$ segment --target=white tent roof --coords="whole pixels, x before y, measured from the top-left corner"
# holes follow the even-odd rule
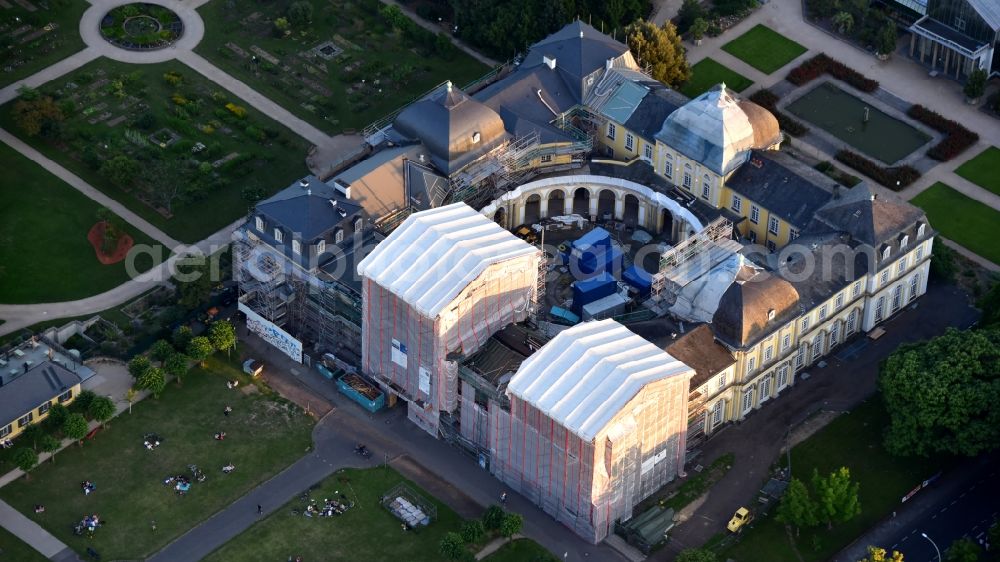
[[[674,376],[693,376],[694,370],[612,319],[582,323],[562,331],[521,364],[508,386],[508,392],[538,408],[548,416],[586,441],[591,441],[646,384]]]
[[[358,266],[358,273],[384,287],[427,317],[434,318],[467,286],[492,264],[540,252],[462,202],[412,214],[368,255]]]

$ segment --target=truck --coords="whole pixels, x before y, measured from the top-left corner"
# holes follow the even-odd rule
[[[728,530],[733,533],[738,533],[753,520],[753,514],[747,507],[740,507],[735,513],[727,525]]]

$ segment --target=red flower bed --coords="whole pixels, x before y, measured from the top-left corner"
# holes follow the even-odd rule
[[[947,135],[939,143],[928,150],[927,154],[930,158],[941,161],[946,161],[955,157],[979,141],[979,136],[955,121],[950,120],[931,110],[919,104],[915,104],[906,112],[909,116]]]
[[[763,107],[772,113],[779,123],[780,128],[791,135],[798,137],[806,134],[810,129],[803,124],[779,111],[775,107],[779,97],[768,89],[761,89],[750,96],[749,100]]]
[[[861,91],[871,93],[878,89],[879,83],[868,78],[840,62],[824,54],[820,53],[790,71],[786,79],[799,87],[825,74],[829,74],[835,78],[847,83]]]
[[[910,166],[903,166],[887,168],[882,166],[871,160],[851,151],[841,150],[836,153],[836,159],[871,178],[887,188],[898,191],[916,181],[920,176],[920,172]]]
[[[118,238],[115,249],[111,253],[106,253],[103,247],[105,231],[108,225],[105,221],[99,221],[88,232],[87,238],[94,249],[97,257],[100,262],[105,265],[113,264],[124,260],[134,243],[132,237],[127,234],[123,233]]]

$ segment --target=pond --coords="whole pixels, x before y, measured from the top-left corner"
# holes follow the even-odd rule
[[[842,90],[829,82],[825,82],[788,105],[786,109],[791,113],[828,132],[861,152],[886,164],[892,164],[904,158],[925,144],[931,137],[916,128],[873,107],[868,103]],[[868,107],[868,123],[864,122],[864,109]]]

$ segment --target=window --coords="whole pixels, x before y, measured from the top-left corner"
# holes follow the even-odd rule
[[[765,402],[766,400],[770,398],[773,376],[774,375],[766,375],[761,382],[760,386],[759,399],[761,403]]]
[[[747,235],[748,240],[752,243],[756,243],[756,232],[752,230],[750,230]]]
[[[552,155],[550,154],[545,154],[540,157],[540,162],[544,164],[553,162],[552,161]]]
[[[652,161],[653,155],[653,146],[649,144],[645,144],[644,149],[644,156],[646,160],[651,161]]]
[[[334,239],[336,244],[339,244],[343,242],[344,235],[344,231],[342,229],[338,229],[335,234],[335,238]]]
[[[7,424],[7,425],[1,428],[0,429],[0,437],[5,437],[11,433],[12,429],[11,424]]]
[[[919,274],[915,274],[910,281],[909,291],[908,302],[913,300],[917,297],[917,293],[919,285]]]
[[[29,412],[29,413],[25,415],[18,420],[18,427],[21,428],[31,423],[33,419],[33,413]]]
[[[354,222],[354,232],[357,233],[363,231],[364,226],[364,222],[362,218],[357,218]]]
[[[59,404],[60,403],[64,403],[68,401],[72,398],[72,390],[69,390],[58,397]]]
[[[326,249],[326,242],[325,240],[321,240],[317,243],[316,248],[316,252],[317,256],[322,254],[325,253]]]
[[[259,216],[255,217],[255,226],[258,231],[263,232],[265,227],[263,218]]]
[[[902,305],[903,287],[904,285],[900,284],[895,287],[893,295],[892,306],[892,312],[894,313],[900,309]]]
[[[751,409],[753,405],[753,389],[749,389],[744,392],[742,400],[742,410],[743,414],[748,413]]]
[[[701,195],[703,199],[709,199],[710,193],[710,179],[707,175],[703,177],[702,188],[702,193]]]
[[[608,121],[607,130],[607,138],[615,141],[616,135],[616,127],[614,123]]]
[[[630,152],[634,152],[634,136],[630,133],[626,133],[625,142],[625,148]]]
[[[777,390],[781,391],[780,390],[787,386],[788,382],[788,366],[783,364],[777,371],[778,374],[777,379]]]
[[[921,223],[918,227],[917,232],[917,236],[918,238],[923,237],[925,230],[925,224]]]
[[[906,261],[904,257],[897,262],[897,275],[899,275],[903,273],[905,269],[906,263]]]
[[[722,422],[725,409],[725,399],[721,399],[716,402],[712,409],[712,426],[713,428]]]
[[[789,239],[792,240],[796,239],[799,235],[798,231],[794,229],[790,229],[789,234]]]
[[[274,237],[276,241],[277,242],[281,243],[283,240],[283,234],[280,229],[276,228],[274,230]]]
[[[673,158],[671,154],[664,153],[664,175],[669,178],[672,177],[673,167]]]
[[[755,224],[757,224],[759,220],[760,210],[756,205],[751,205],[750,221]]]
[[[900,249],[902,250],[906,248],[908,244],[908,235],[904,235],[901,240],[900,243]]]
[[[849,334],[854,332],[856,327],[857,317],[857,310],[853,310],[848,317],[846,327],[846,333]]]
[[[887,284],[889,279],[889,270],[887,269],[881,273],[880,278],[880,286],[883,286]]]
[[[725,373],[723,373],[718,376],[717,381],[716,390],[719,391],[723,390],[726,387],[727,377]]]
[[[773,234],[778,234],[779,228],[779,222],[776,217],[770,216],[768,222],[768,231]]]
[[[839,322],[835,322],[831,327],[830,331],[829,342],[829,347],[832,348],[839,343]]]
[[[802,319],[800,331],[803,332],[807,331],[809,327],[809,317],[807,316]]]
[[[836,297],[835,302],[835,310],[838,310],[843,306],[844,302],[844,295],[843,293],[839,293]]]
[[[293,253],[298,254],[302,253],[301,252],[301,243],[297,240],[292,240],[292,249]]]
[[[471,139],[473,144],[478,144],[481,140],[481,136],[480,132],[474,132]]]
[[[683,182],[683,186],[689,190],[691,189],[692,183],[692,177],[690,173],[686,172],[685,171]]]
[[[954,22],[954,27],[960,31],[964,31],[966,26],[966,23],[963,17],[956,16]]]
[[[828,314],[827,304],[826,306],[824,303],[824,305],[820,307],[819,314],[819,320],[822,321],[826,319]]]
[[[742,204],[742,198],[739,196],[734,194],[732,200],[731,209],[736,212],[741,212]]]
[[[874,318],[875,322],[879,322],[883,320],[884,310],[884,303],[885,297],[881,295],[876,302],[875,310],[875,314]]]
[[[50,409],[52,402],[53,401],[49,400],[39,406],[38,411],[39,409],[39,415],[44,414]]]
[[[748,374],[752,373],[755,369],[755,357],[749,357],[747,360],[747,365],[746,370],[747,374]]]
[[[812,348],[812,361],[814,362],[822,355],[823,347],[823,342],[821,336],[817,336],[813,341]]]
[[[773,353],[773,348],[772,346],[768,346],[764,351],[764,356],[763,360],[765,364],[766,363],[768,362],[772,359]]]
[[[783,351],[787,350],[790,346],[791,337],[790,334],[786,334],[783,336],[782,343],[782,351]]]
[[[796,370],[797,370],[803,367],[805,358],[805,352],[804,348],[800,348],[796,355],[795,362],[795,366]]]
[[[776,251],[776,245],[774,241],[769,239],[766,243],[766,247],[768,251],[772,253]]]
[[[922,244],[917,247],[916,252],[916,260],[918,261],[922,259],[923,255],[923,246]]]
[[[852,288],[852,298],[853,298],[857,297],[860,293],[861,285],[861,281],[856,281],[858,282],[855,282]]]
[[[891,252],[891,248],[887,246],[883,251],[882,254],[882,259],[885,260],[889,258]]]

